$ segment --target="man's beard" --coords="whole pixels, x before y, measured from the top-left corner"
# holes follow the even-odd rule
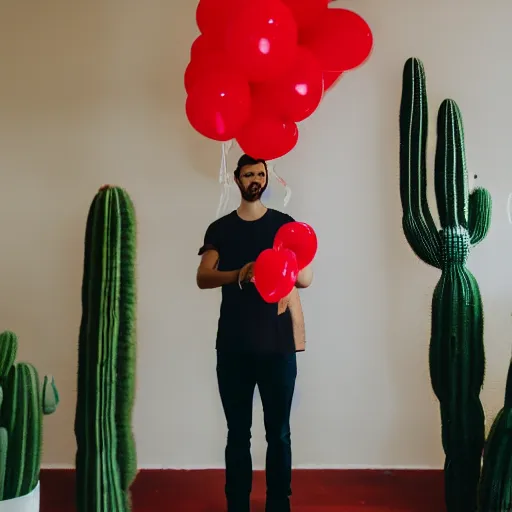
[[[252,183],[245,189],[239,186],[241,193],[242,197],[245,201],[250,202],[255,202],[260,200],[266,188],[267,184],[262,187],[256,183]]]

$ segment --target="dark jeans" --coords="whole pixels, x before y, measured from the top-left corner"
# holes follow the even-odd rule
[[[225,490],[228,503],[228,512],[249,512],[249,501],[252,488],[252,461],[250,447],[254,390],[258,386],[262,402],[267,444],[266,462],[267,512],[286,512],[290,510],[289,497],[291,493],[291,467],[292,463],[290,425],[290,415],[297,371],[296,354],[278,354],[231,353],[217,351],[217,371],[219,390],[227,422],[228,432],[225,452],[226,474],[226,483]]]

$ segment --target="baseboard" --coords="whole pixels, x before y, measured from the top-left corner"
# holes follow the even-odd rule
[[[303,508],[312,511],[318,500],[322,499],[327,503],[333,503],[338,499],[353,507],[331,510],[358,510],[361,503],[379,503],[386,506],[394,506],[388,510],[429,512],[433,510],[443,510],[443,472],[439,469],[403,469],[387,468],[334,469],[330,468],[293,469],[294,499],[301,503],[312,503],[313,508]],[[223,468],[213,469],[145,469],[141,468],[132,487],[132,494],[134,502],[134,512],[147,511],[150,503],[154,505],[151,510],[206,510],[203,503],[203,508],[184,508],[193,499],[207,499],[210,504],[214,502],[220,507],[223,499],[224,472]],[[52,466],[41,469],[41,512],[53,512],[73,509],[75,497],[75,471],[73,467],[58,467]],[[256,501],[263,502],[265,491],[265,476],[262,470],[255,470],[253,494]],[[198,495],[197,489],[203,489]],[[416,504],[422,505],[417,509]]]
[[[438,467],[417,465],[377,465],[351,464],[347,465],[331,464],[301,464],[293,467],[293,471],[310,470],[361,471],[403,471],[442,471],[442,467]],[[178,466],[154,464],[139,465],[139,471],[200,471],[223,470],[225,466],[199,465],[182,465]],[[75,466],[71,464],[41,464],[41,471],[66,470],[74,470]],[[264,471],[263,466],[254,465],[254,471]]]

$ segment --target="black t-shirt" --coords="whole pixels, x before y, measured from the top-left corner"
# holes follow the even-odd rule
[[[265,303],[253,283],[244,284],[242,291],[237,283],[222,286],[222,298],[216,343],[217,350],[252,352],[273,352],[288,353],[295,352],[292,323],[289,310],[278,316],[278,305]],[[260,219],[253,221],[246,221],[240,218],[236,211],[218,219],[209,226],[204,237],[204,244],[199,251],[199,256],[208,250],[215,249],[219,254],[218,271],[237,271],[250,262],[254,262],[263,250],[272,248],[275,236],[280,227],[287,223],[295,221],[292,217],[276,210],[269,209]]]

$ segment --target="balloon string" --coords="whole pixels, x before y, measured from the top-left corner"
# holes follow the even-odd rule
[[[229,200],[229,189],[230,185],[229,181],[229,175],[227,167],[227,157],[230,150],[232,146],[232,140],[227,142],[223,142],[221,148],[221,160],[219,172],[219,183],[223,185],[223,187],[216,214],[216,218],[219,218],[223,213]]]
[[[291,196],[291,190],[284,179],[276,173],[275,169],[272,169],[272,173],[273,173],[277,180],[285,189],[285,195],[283,207],[284,205],[285,209],[290,200]]]

